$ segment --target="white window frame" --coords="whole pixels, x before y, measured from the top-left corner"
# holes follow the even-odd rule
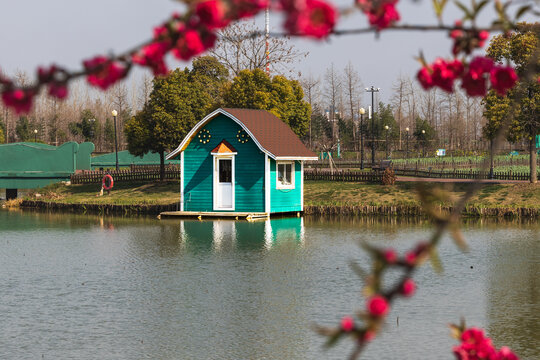
[[[295,189],[295,162],[293,161],[277,161],[276,164],[276,189]],[[289,184],[284,184],[280,181],[279,180],[279,165],[286,165],[288,164],[292,165],[291,166],[291,183]]]

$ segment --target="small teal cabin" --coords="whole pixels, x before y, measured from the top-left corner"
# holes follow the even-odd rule
[[[308,150],[288,125],[272,114],[263,110],[220,108],[208,115],[194,126],[178,147],[168,155],[167,159],[180,158],[181,175],[180,188],[180,211],[185,212],[216,213],[224,212],[269,214],[303,211],[303,197],[304,183],[303,178],[304,160],[317,160],[317,155]]]

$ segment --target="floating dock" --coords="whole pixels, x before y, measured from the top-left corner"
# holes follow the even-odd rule
[[[270,217],[270,213],[250,212],[208,212],[186,211],[168,211],[160,213],[158,218],[169,217],[185,217],[196,218],[200,220],[204,218],[233,218],[237,220],[242,219],[249,221],[261,220],[265,220]]]

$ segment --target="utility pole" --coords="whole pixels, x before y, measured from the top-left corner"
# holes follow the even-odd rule
[[[375,162],[375,133],[374,120],[375,116],[374,99],[374,93],[380,91],[380,88],[374,88],[374,86],[371,86],[371,88],[365,88],[366,92],[371,92],[372,103],[371,110],[370,114],[369,115],[371,119],[371,124],[372,124],[371,128],[372,136],[372,154],[371,159],[372,167],[374,166]]]
[[[265,11],[265,45],[266,65],[266,72],[269,77],[270,75],[270,70],[269,65],[270,67],[269,52],[269,20],[270,22],[269,14],[269,8],[267,7]]]

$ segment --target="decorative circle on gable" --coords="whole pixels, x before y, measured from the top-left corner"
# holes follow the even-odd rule
[[[237,138],[238,142],[242,143],[243,144],[249,141],[249,135],[243,130],[239,130],[237,134]]]
[[[210,141],[211,136],[210,132],[206,129],[201,129],[203,130],[200,130],[197,136],[199,140],[202,144],[206,144],[207,143]]]

